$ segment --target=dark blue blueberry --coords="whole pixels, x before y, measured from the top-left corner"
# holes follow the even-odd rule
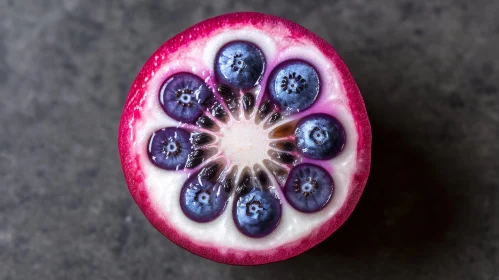
[[[235,207],[233,209],[233,216],[236,226],[244,235],[256,238],[265,236],[271,233],[277,226],[281,217],[281,206],[279,200],[270,193],[256,188],[254,188],[238,197]]]
[[[205,107],[213,97],[213,93],[204,82],[202,79],[195,75],[188,73],[178,73],[167,79],[163,85],[160,92],[160,101],[165,112],[171,117],[176,120],[188,123],[194,123],[202,114]]]
[[[296,166],[291,170],[285,186],[284,193],[289,204],[299,211],[309,213],[319,211],[329,202],[333,192],[333,180],[328,172],[321,167],[311,164],[301,164]]]
[[[181,191],[180,200],[181,209],[188,218],[197,222],[208,222],[219,216],[225,208],[228,196],[224,189],[223,183],[214,183],[215,181],[205,177],[200,174],[192,177],[186,181]]]
[[[261,50],[252,43],[240,41],[236,41],[227,44],[219,51],[215,60],[215,66],[216,76],[219,82],[238,88],[252,88],[258,84],[264,72],[265,64],[265,59]]]
[[[180,170],[184,168],[189,155],[192,151],[190,140],[190,133],[181,128],[167,127],[154,132],[150,139],[148,147],[148,155],[153,164],[161,168],[168,170]]]
[[[305,155],[314,159],[330,159],[337,155],[344,147],[346,139],[344,128],[336,118],[325,114],[314,114],[306,117],[300,121],[295,130],[296,142],[298,149]]]
[[[281,105],[283,109],[291,111],[301,111],[311,106],[316,99],[318,95],[320,87],[320,83],[318,74],[312,66],[302,61],[294,60],[290,60],[282,63],[275,68],[271,75],[269,85],[268,85],[271,98]]]

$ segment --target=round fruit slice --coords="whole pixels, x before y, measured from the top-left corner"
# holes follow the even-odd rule
[[[347,68],[333,48],[324,41],[299,25],[278,17],[256,13],[233,13],[206,20],[186,30],[164,43],[143,66],[128,93],[119,128],[119,148],[124,175],[131,194],[150,223],[174,243],[196,254],[212,260],[229,264],[254,265],[279,261],[298,255],[324,240],[343,224],[358,202],[369,174],[371,145],[370,125],[361,95]]]

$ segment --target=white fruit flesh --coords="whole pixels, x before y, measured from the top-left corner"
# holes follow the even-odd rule
[[[267,152],[269,148],[270,141],[268,137],[264,137],[269,131],[264,130],[262,125],[256,125],[253,119],[248,120],[243,117],[238,121],[234,120],[224,128],[222,128],[219,146],[222,152],[222,153],[231,165],[237,165],[240,167],[247,166],[252,167],[257,163],[262,164],[262,159],[269,158]]]

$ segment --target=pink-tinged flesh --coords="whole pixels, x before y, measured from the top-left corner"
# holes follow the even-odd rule
[[[150,57],[137,76],[127,96],[119,128],[119,149],[123,171],[130,193],[151,224],[172,242],[195,254],[221,263],[243,265],[258,265],[287,259],[300,254],[326,239],[343,224],[356,206],[368,178],[371,158],[371,130],[364,102],[356,84],[345,64],[329,44],[303,27],[284,19],[269,15],[245,12],[229,14],[209,19],[191,27],[166,42]],[[182,214],[179,205],[165,205],[161,199],[165,196],[163,190],[158,191],[154,183],[167,171],[155,169],[147,156],[147,141],[153,131],[168,126],[192,126],[180,124],[167,116],[161,108],[158,99],[159,88],[166,78],[178,72],[191,72],[203,78],[209,86],[214,87],[213,63],[215,54],[223,44],[237,39],[252,41],[262,49],[267,61],[266,69],[261,84],[252,90],[260,101],[271,69],[284,60],[295,58],[306,60],[316,68],[321,78],[321,92],[311,111],[304,110],[287,120],[298,119],[313,112],[325,112],[338,118],[345,127],[347,138],[345,149],[337,158],[319,164],[331,173],[335,182],[335,194],[331,202],[322,210],[313,214],[298,213],[283,201],[283,215],[281,223],[273,233],[263,238],[249,238],[237,232],[230,216],[231,199],[221,217],[207,224],[195,225]],[[225,228],[240,239],[242,245],[223,243],[223,238],[216,240],[201,240],[192,235],[191,231],[218,230],[213,226],[218,219],[226,219],[218,223],[218,228]],[[294,237],[293,220],[305,221],[309,220],[314,222],[298,224],[306,230]],[[185,172],[167,175],[170,180],[178,180],[177,185],[189,175]],[[178,197],[179,186],[177,190],[168,190],[173,193],[169,197]],[[178,225],[179,218],[182,225],[193,225],[187,230]]]

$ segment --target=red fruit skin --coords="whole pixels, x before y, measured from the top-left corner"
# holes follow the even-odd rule
[[[359,90],[347,67],[334,49],[325,41],[300,25],[285,19],[270,15],[252,12],[240,12],[218,16],[199,23],[178,34],[163,44],[148,60],[138,74],[129,91],[122,114],[119,128],[118,143],[122,167],[127,185],[133,198],[151,224],[168,239],[179,246],[199,256],[221,263],[236,265],[257,265],[271,263],[287,259],[301,254],[326,239],[343,224],[353,211],[359,200],[368,178],[370,169],[372,135],[369,121],[365,105]],[[131,139],[132,132],[131,124],[134,119],[140,119],[142,111],[141,100],[146,88],[145,84],[146,78],[152,71],[156,71],[161,65],[154,65],[154,56],[164,55],[167,61],[169,53],[176,51],[189,41],[208,36],[215,30],[223,26],[241,24],[257,26],[273,24],[285,25],[295,38],[307,38],[313,41],[317,48],[334,63],[347,96],[348,104],[353,116],[358,135],[357,150],[357,161],[358,167],[354,175],[345,202],[334,216],[320,227],[315,229],[309,236],[274,249],[255,252],[231,249],[227,252],[220,253],[217,247],[210,247],[205,244],[197,244],[165,222],[152,207],[143,179],[144,175],[140,165],[139,156],[133,153]]]

